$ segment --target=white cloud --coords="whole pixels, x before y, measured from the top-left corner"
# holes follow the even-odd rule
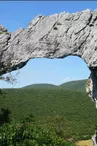
[[[71,81],[80,80],[78,78],[74,77],[66,77],[63,81],[64,82],[62,83]]]

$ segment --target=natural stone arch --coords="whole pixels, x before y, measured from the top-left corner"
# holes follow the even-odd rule
[[[65,12],[58,14],[47,16],[40,15],[30,22],[27,28],[25,29],[22,28],[16,31],[11,33],[7,31],[8,30],[1,25],[0,26],[0,75],[1,75],[9,71],[15,70],[22,67],[26,64],[29,59],[34,58],[63,58],[70,55],[75,55],[81,57],[86,63],[88,67],[91,71],[91,77],[90,81],[91,91],[91,95],[96,101],[97,97],[97,45],[97,10],[93,11],[93,12],[88,9],[81,12],[71,14]]]

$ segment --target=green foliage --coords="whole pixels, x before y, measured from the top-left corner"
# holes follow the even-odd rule
[[[61,137],[64,137],[64,139],[73,138],[74,140],[87,139],[92,138],[90,137],[94,134],[95,128],[96,123],[97,125],[97,112],[95,109],[94,103],[90,100],[86,93],[72,90],[66,90],[61,88],[37,89],[27,88],[24,88],[20,89],[5,89],[4,88],[3,93],[7,93],[3,97],[1,93],[0,96],[0,107],[3,108],[11,110],[11,118],[17,122],[21,121],[19,120],[25,118],[29,123],[31,119],[27,118],[26,117],[30,114],[34,115],[35,117],[36,125],[44,129],[47,127],[51,131],[55,131],[56,134]]]
[[[32,118],[32,122],[31,119],[31,115],[30,117],[30,121],[25,120],[25,121],[17,123],[17,124],[13,122],[9,124],[6,124],[1,127],[0,128],[0,145],[5,146],[22,146],[20,145],[25,146],[75,146],[75,144],[69,141],[65,141],[63,137],[58,135],[54,130],[52,132],[51,129],[44,128],[36,125],[35,121],[33,122],[32,123],[33,119],[33,116]]]
[[[10,116],[8,116],[12,113],[8,110],[10,109],[7,109],[1,108],[0,121],[0,125],[3,125],[5,123],[9,123],[10,121]]]

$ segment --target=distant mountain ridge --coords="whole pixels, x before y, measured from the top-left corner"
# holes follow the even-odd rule
[[[76,90],[81,91],[85,91],[86,82],[87,80],[85,78],[84,80],[80,80],[67,82],[60,85],[61,88],[68,89]]]
[[[34,84],[23,87],[24,88],[53,88],[58,87],[56,85],[44,83],[39,83],[41,84]]]
[[[23,87],[24,88],[31,88],[29,89],[33,88],[37,88],[35,89],[40,88],[47,88],[45,89],[50,88],[60,88],[69,89],[81,91],[85,91],[86,79],[82,80],[80,80],[67,82],[60,85],[59,86],[51,84],[43,83],[38,84],[34,84]]]

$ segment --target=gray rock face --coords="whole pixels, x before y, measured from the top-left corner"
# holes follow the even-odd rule
[[[97,10],[91,11],[88,9],[81,12],[73,13],[72,14],[64,12],[59,14],[56,14],[48,16],[39,15],[29,23],[28,27],[25,29],[21,28],[15,32],[9,33],[6,28],[4,28],[1,24],[0,27],[0,75],[1,75],[9,71],[15,70],[22,67],[26,64],[29,59],[34,58],[63,58],[70,55],[75,55],[80,57],[84,60],[91,71],[91,79],[93,83],[92,91],[94,100],[96,97],[97,99],[97,92],[96,94],[97,84],[97,78],[96,74],[97,70]]]
[[[93,85],[91,77],[89,77],[86,83],[86,91],[89,97],[92,98],[92,91]]]
[[[92,138],[93,146],[97,146],[97,132],[96,130],[95,135],[92,136]]]

